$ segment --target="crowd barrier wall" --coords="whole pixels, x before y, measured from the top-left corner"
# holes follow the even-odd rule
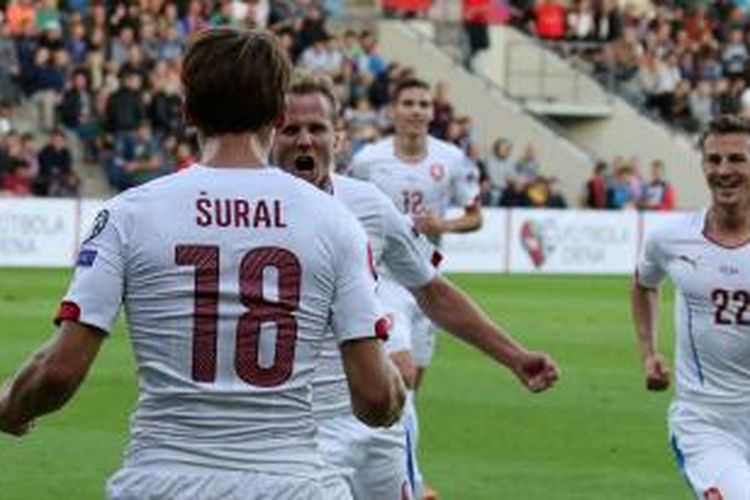
[[[442,250],[445,257],[443,267],[444,272],[606,274],[632,274],[639,248],[645,234],[682,213],[662,213],[627,211],[550,210],[540,209],[485,209],[483,226],[479,232],[444,236]],[[0,200],[0,267],[70,267],[74,261],[77,252],[103,202],[98,200],[7,198]]]

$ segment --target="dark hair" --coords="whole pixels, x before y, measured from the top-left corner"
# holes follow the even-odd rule
[[[289,60],[271,33],[259,30],[242,30],[226,28],[215,28],[202,31],[191,41],[184,59],[181,77],[185,95],[185,109],[188,119],[206,136],[232,133],[257,132],[277,120],[283,112],[284,99],[289,82],[291,67]]]
[[[699,145],[703,149],[707,137],[711,135],[719,135],[736,133],[746,135],[750,137],[750,119],[737,115],[720,115],[710,121],[700,138]]]
[[[428,83],[423,80],[416,78],[411,77],[409,78],[405,78],[396,82],[393,87],[390,98],[391,103],[394,104],[397,102],[402,92],[408,89],[415,88],[425,89],[429,91],[431,87]]]
[[[295,71],[288,90],[288,95],[299,95],[320,94],[327,100],[330,105],[331,115],[330,117],[333,121],[338,116],[339,104],[334,92],[331,80],[327,77],[303,71]]]

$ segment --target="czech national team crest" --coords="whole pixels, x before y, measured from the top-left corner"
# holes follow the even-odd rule
[[[430,174],[436,183],[442,180],[445,174],[445,167],[441,164],[433,164],[430,168]]]

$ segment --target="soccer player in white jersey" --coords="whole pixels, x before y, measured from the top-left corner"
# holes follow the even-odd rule
[[[332,174],[336,136],[334,131],[337,103],[329,81],[309,75],[298,74],[289,88],[285,117],[276,139],[273,157],[278,165],[330,193],[344,203],[357,217],[367,232],[379,271],[387,267],[393,276],[416,297],[421,308],[440,326],[490,355],[493,359],[506,366],[532,391],[541,391],[551,386],[559,375],[555,364],[547,354],[527,351],[486,318],[466,295],[437,274],[430,261],[435,250],[413,227],[411,220],[399,213],[387,197],[372,184]],[[370,500],[411,498],[403,487],[409,471],[403,426],[382,430],[368,429],[358,424],[351,413],[338,354],[331,348],[313,382],[313,402],[319,434],[319,442],[326,460],[349,479],[356,500]],[[403,331],[405,338],[392,335],[386,345],[408,384],[413,384],[414,369],[409,350],[408,330],[399,329],[397,316],[392,331]]]
[[[669,411],[669,429],[678,464],[698,498],[708,500],[749,500],[750,496],[750,123],[746,118],[723,116],[712,121],[702,139],[703,171],[712,196],[709,209],[688,215],[655,231],[646,241],[638,266],[632,294],[632,303],[638,343],[643,359],[647,389],[660,391],[668,388],[670,379],[667,362],[658,349],[657,328],[659,313],[659,284],[666,275],[675,285],[676,361],[676,393]]]
[[[81,249],[74,278],[56,319],[61,326],[57,336],[33,356],[0,394],[0,430],[19,435],[26,433],[36,417],[62,407],[83,380],[123,303],[138,366],[140,395],[131,423],[131,439],[122,468],[108,481],[107,494],[112,499],[315,499],[348,498],[347,491],[324,491],[322,459],[316,445],[311,402],[311,379],[328,324],[339,345],[355,415],[369,425],[388,426],[399,420],[404,394],[401,379],[376,338],[379,311],[365,234],[354,218],[330,196],[266,163],[277,124],[282,117],[291,66],[271,35],[262,32],[219,29],[202,32],[189,47],[183,66],[186,118],[200,130],[202,161],[189,169],[125,192],[107,203]]]
[[[478,169],[458,147],[430,136],[428,130],[433,117],[433,100],[429,84],[417,78],[407,78],[396,83],[391,94],[389,111],[395,130],[394,135],[366,147],[353,158],[351,172],[353,176],[374,183],[389,197],[400,211],[412,217],[418,230],[438,245],[442,234],[471,232],[480,228],[482,222],[479,198]],[[433,325],[422,313],[411,295],[386,273],[382,287],[388,291],[383,294],[384,305],[406,319],[412,340],[412,352],[417,369],[414,390],[418,389],[434,353],[436,337]],[[416,408],[411,397],[407,403],[407,424],[413,446],[412,454],[415,461],[418,444],[418,424]],[[446,211],[450,205],[463,207],[463,213],[454,219],[446,218]],[[416,472],[418,482],[423,482],[417,465]]]

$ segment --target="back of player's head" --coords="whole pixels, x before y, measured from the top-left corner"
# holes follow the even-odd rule
[[[390,100],[391,104],[397,103],[402,93],[407,90],[414,88],[424,89],[425,90],[430,91],[431,88],[429,84],[423,80],[414,77],[410,77],[399,80],[395,83],[391,91]]]
[[[319,94],[323,96],[329,104],[331,113],[329,119],[334,120],[338,116],[339,106],[338,100],[335,94],[332,81],[326,76],[313,73],[301,70],[296,70],[292,77],[288,92],[289,95],[302,95]]]
[[[704,145],[707,137],[711,135],[738,134],[746,135],[750,139],[750,118],[745,117],[738,115],[731,115],[730,114],[717,116],[709,122],[700,139],[700,143],[701,149]]]
[[[187,119],[208,137],[217,135],[259,131],[275,122],[283,112],[285,95],[291,72],[291,64],[271,33],[258,30],[241,30],[225,28],[214,28],[200,32],[189,44],[183,63],[181,75],[185,94],[185,110]]]

